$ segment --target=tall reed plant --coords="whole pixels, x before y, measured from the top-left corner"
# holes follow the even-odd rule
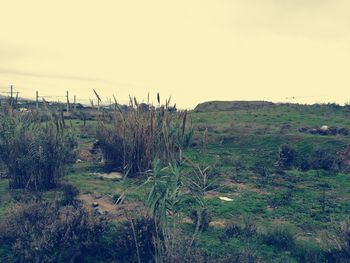
[[[65,172],[65,168],[68,163],[74,161],[75,157],[76,141],[73,133],[63,129],[62,121],[56,118],[44,122],[38,121],[34,115],[28,114],[15,116],[11,114],[2,114],[0,121],[0,159],[6,167],[11,188],[27,188],[35,190],[42,190],[56,187],[59,183]]]
[[[143,103],[139,104],[135,98],[130,98],[129,106],[124,110],[116,103],[114,112],[107,118],[100,121],[97,131],[97,137],[107,166],[113,169],[118,169],[122,171],[126,171],[131,175],[136,175],[152,169],[152,165],[157,158],[165,164],[176,162],[181,159],[181,151],[190,144],[193,132],[191,125],[188,125],[187,115],[187,111],[179,112],[175,112],[173,107],[169,106],[171,100],[167,100],[166,104],[155,107],[149,104]]]

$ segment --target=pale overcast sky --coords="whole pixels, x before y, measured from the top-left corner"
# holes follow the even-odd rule
[[[34,97],[36,89],[44,96],[64,96],[66,90],[80,99],[94,98],[92,89],[96,89],[105,99],[115,93],[120,101],[127,101],[129,93],[145,100],[149,91],[154,97],[158,90],[164,98],[171,95],[180,107],[193,108],[197,103],[209,100],[257,100],[286,101],[286,97],[296,97],[295,102],[350,102],[350,0],[146,0],[99,0],[62,0],[58,1],[40,0],[0,0],[0,94],[13,84],[22,96]]]

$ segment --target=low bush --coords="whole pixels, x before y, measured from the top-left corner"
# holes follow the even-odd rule
[[[273,246],[281,250],[288,250],[293,249],[293,248],[295,244],[295,237],[291,230],[287,227],[283,226],[278,226],[270,231],[264,235],[263,239],[265,244]]]
[[[223,232],[219,237],[220,241],[223,242],[224,242],[232,238],[236,238],[242,235],[242,230],[241,226],[240,226],[235,223],[232,223],[228,225]]]
[[[175,263],[180,262],[193,263],[216,262],[216,261],[207,260],[205,253],[196,246],[190,246],[192,238],[186,235],[176,228],[167,229],[167,231],[163,231],[162,226],[155,221],[151,216],[142,216],[127,220],[117,225],[109,225],[101,243],[101,255],[104,255],[99,259],[104,262],[154,262]]]
[[[164,239],[157,230],[157,226],[155,222],[152,218],[145,216],[134,219],[130,219],[126,222],[121,225],[117,228],[117,232],[116,245],[119,252],[117,257],[124,262],[137,262],[138,258],[143,262],[150,262],[154,259],[156,251],[156,238],[160,242]]]
[[[99,262],[154,262],[154,258],[156,253],[156,245],[157,239],[160,243],[163,238],[161,235],[157,235],[157,227],[155,222],[150,216],[141,216],[133,218],[128,218],[128,220],[120,222],[116,224],[111,224],[107,225],[103,236],[100,241],[99,248],[97,252]]]
[[[257,227],[255,222],[252,217],[248,216],[244,216],[241,221],[240,223],[232,222],[225,228],[224,232],[220,236],[220,240],[223,241],[233,238],[241,237],[242,238],[251,238],[256,235],[257,235]]]
[[[280,168],[284,169],[288,169],[292,167],[294,165],[296,156],[296,152],[295,149],[288,145],[283,145],[279,148],[278,159],[276,165]]]
[[[337,171],[341,170],[341,160],[338,155],[326,150],[319,149],[314,152],[312,156],[311,155],[310,166],[314,169],[320,169],[328,171]]]
[[[349,262],[350,254],[350,221],[347,221],[340,224],[336,227],[335,228],[335,234],[329,237],[328,241],[330,245],[331,249],[326,253],[326,255],[330,262],[337,262],[342,263]]]
[[[105,227],[105,223],[102,219],[94,217],[80,206],[75,207],[71,206],[66,206],[62,207],[57,203],[35,202],[17,206],[0,226],[0,244],[6,245],[9,251],[6,256],[3,262],[83,262],[90,257],[93,257],[98,249],[100,240]]]
[[[346,168],[343,154],[337,152],[330,148],[329,149],[319,148],[315,147],[310,149],[306,152],[299,151],[293,147],[288,145],[283,145],[279,148],[278,157],[276,163],[277,169],[286,169],[295,168],[303,170],[301,171],[306,171],[311,169],[328,171],[337,172],[345,170]]]
[[[76,187],[70,184],[65,183],[64,185],[63,183],[60,187],[63,193],[62,204],[65,205],[73,205],[77,203],[76,197],[77,197],[79,193],[79,189]]]
[[[324,252],[321,248],[316,245],[313,245],[307,242],[303,241],[298,241],[295,245],[295,246],[291,253],[293,257],[294,258],[299,262],[320,263],[333,262],[331,261],[327,261]]]

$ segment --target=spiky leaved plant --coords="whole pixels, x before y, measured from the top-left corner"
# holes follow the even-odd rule
[[[200,232],[204,230],[203,225],[207,220],[208,213],[206,203],[204,198],[205,194],[211,186],[209,179],[208,171],[209,167],[202,169],[197,165],[188,159],[184,159],[180,166],[175,164],[170,164],[163,168],[158,160],[153,166],[153,170],[148,173],[148,178],[145,184],[150,184],[151,186],[146,204],[151,214],[161,228],[157,236],[163,237],[156,240],[156,262],[178,262],[181,256],[181,262],[189,262],[191,254],[194,249],[193,245]],[[178,225],[182,223],[182,213],[179,205],[188,190],[196,204],[197,220],[195,220],[195,228],[193,233],[190,238],[181,242],[186,242],[186,248],[179,254],[178,247],[179,249],[178,239],[180,232]],[[189,166],[190,170],[186,172],[179,167],[183,165]]]

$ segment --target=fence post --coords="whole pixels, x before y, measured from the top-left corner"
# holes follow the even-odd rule
[[[69,110],[69,91],[66,92],[67,104],[67,110],[66,110],[68,114]]]
[[[37,90],[36,93],[36,107],[38,110],[39,106],[39,100],[38,102],[39,98],[39,94]]]

